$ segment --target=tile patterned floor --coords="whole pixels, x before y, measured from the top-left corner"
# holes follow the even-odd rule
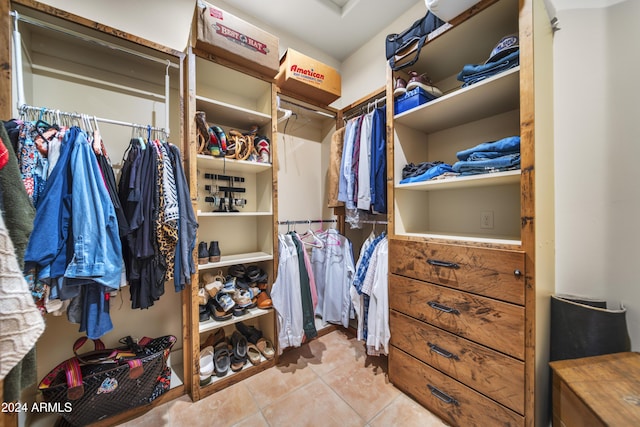
[[[447,426],[442,421],[390,384],[386,375],[386,357],[367,357],[362,344],[345,331],[337,330],[296,349],[285,352],[281,357],[277,366],[194,403],[186,396],[164,404],[140,417],[121,425],[128,427],[185,426],[246,427],[332,427],[388,427],[392,426],[413,427],[436,427]]]

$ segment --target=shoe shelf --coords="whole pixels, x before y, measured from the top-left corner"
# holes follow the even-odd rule
[[[247,321],[247,320],[263,316],[268,314],[274,309],[266,309],[254,308],[248,310],[248,313],[242,316],[236,317],[235,316],[230,319],[223,321],[219,321],[212,319],[199,323],[199,333],[203,333],[228,326],[236,323],[242,321]]]
[[[432,133],[520,108],[519,107],[519,67],[516,67],[470,86],[456,90],[434,100],[399,114],[395,116],[395,123],[400,124],[425,133]]]
[[[469,188],[485,186],[492,186],[514,184],[519,184],[521,175],[521,170],[510,171],[482,174],[467,176],[460,176],[437,180],[432,180],[421,182],[401,184],[396,184],[394,188],[402,190],[423,191],[452,190],[462,188]]]
[[[222,255],[219,262],[200,264],[197,266],[199,271],[220,267],[228,266],[236,264],[244,264],[255,263],[263,261],[268,261],[273,259],[273,254],[269,254],[265,252],[251,252],[249,253],[245,253],[230,255]]]
[[[234,172],[257,173],[271,169],[273,164],[269,163],[262,163],[253,161],[229,159],[222,157],[214,157],[209,155],[197,154],[197,160],[198,168],[205,169],[214,169],[224,171],[225,173]]]
[[[237,129],[247,130],[254,125],[261,127],[270,123],[271,119],[271,115],[266,114],[230,104],[220,101],[196,95],[196,106],[199,111],[204,111],[211,124],[223,125]]]

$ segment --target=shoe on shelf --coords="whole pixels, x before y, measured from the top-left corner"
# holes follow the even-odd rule
[[[404,79],[400,77],[396,77],[394,85],[394,91],[393,93],[394,97],[397,97],[405,94],[407,90],[407,83]]]
[[[414,71],[410,72],[411,77],[409,81],[406,86],[406,91],[410,91],[415,88],[418,87],[422,88],[426,93],[434,97],[439,97],[443,95],[440,89],[433,85],[430,79],[423,74],[419,74]]]
[[[228,275],[225,279],[221,291],[228,294],[234,294],[237,288],[236,289],[236,284],[237,280],[235,277]]]
[[[275,350],[272,343],[268,339],[264,338],[261,338],[257,341],[256,346],[262,354],[267,360],[270,360],[274,358],[275,354]]]
[[[242,322],[237,322],[235,325],[236,329],[244,336],[245,336],[248,342],[253,344],[257,343],[259,339],[263,337],[262,331],[261,331],[253,326],[248,326]]]
[[[207,248],[206,242],[201,242],[199,243],[198,252],[198,264],[205,264],[209,262],[209,252]]]
[[[268,292],[263,292],[257,295],[257,307],[261,309],[265,309],[272,308],[272,300],[267,293]]]
[[[227,373],[231,364],[230,359],[230,353],[225,339],[221,343],[217,344],[214,351],[214,355],[215,375],[218,377],[224,377]]]
[[[210,383],[215,368],[214,361],[214,351],[213,347],[205,347],[200,353],[200,386],[204,386]]]
[[[204,342],[200,345],[201,350],[207,347],[215,348],[220,342],[225,341],[225,332],[223,328],[218,328],[215,333],[210,333]]]
[[[231,311],[235,305],[234,301],[233,301],[229,295],[221,292],[219,292],[215,298],[211,298],[208,303],[209,312],[214,319],[218,321],[223,321],[231,319],[232,315]]]
[[[205,305],[199,305],[199,321],[202,322],[208,321],[210,318],[210,314],[209,307],[206,303]]]
[[[240,264],[234,264],[236,265],[231,265],[228,270],[228,274],[234,277],[239,278],[245,278],[246,274],[246,269],[244,265]]]
[[[252,295],[251,291],[238,289],[233,295],[233,299],[237,307],[245,308],[251,304]]]
[[[209,297],[207,293],[204,288],[199,288],[198,293],[198,301],[199,305],[206,305],[209,299]]]
[[[261,361],[261,354],[259,350],[255,344],[249,343],[248,342],[247,349],[247,356],[249,360],[254,366],[259,364]]]
[[[264,136],[257,136],[254,140],[254,144],[257,155],[257,162],[262,163],[271,163],[270,154],[270,143],[269,139]]]
[[[214,282],[210,282],[206,284],[205,283],[204,289],[208,294],[211,297],[215,297],[219,291],[223,288],[223,283],[217,280],[212,281]]]
[[[219,262],[220,260],[221,254],[218,241],[211,241],[210,244],[208,251],[209,262]]]

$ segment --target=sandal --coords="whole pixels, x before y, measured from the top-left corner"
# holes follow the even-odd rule
[[[215,320],[220,321],[229,320],[232,316],[230,310],[235,306],[235,302],[226,294],[219,292],[215,298],[211,298],[208,303],[209,311],[211,315]]]
[[[210,297],[215,297],[220,290],[221,290],[223,286],[222,282],[216,280],[212,282],[205,284],[204,288]]]
[[[236,278],[245,278],[246,274],[247,274],[247,270],[244,265],[240,264],[234,264],[236,265],[231,265],[228,270],[228,274]]]
[[[199,305],[199,321],[202,322],[208,321],[210,318],[210,314],[209,310],[208,305],[204,304],[206,305]]]
[[[205,347],[200,354],[200,387],[208,384],[211,382],[211,378],[215,368],[214,363],[214,351],[213,347]]]
[[[209,296],[204,288],[199,288],[198,293],[198,301],[199,305],[206,305],[209,299]]]
[[[247,356],[249,360],[254,366],[259,364],[261,361],[261,354],[259,350],[256,346],[255,344],[249,343],[247,346]]]
[[[257,341],[256,346],[264,357],[268,360],[270,360],[274,358],[275,354],[275,350],[272,343],[268,340],[264,338],[261,338]]]
[[[227,347],[226,341],[224,341],[217,345],[214,352],[215,373],[217,377],[224,377],[227,373],[229,369],[231,364],[230,353]]]
[[[209,346],[213,348],[217,347],[217,345],[221,342],[225,340],[225,332],[223,328],[218,328],[215,333],[213,333],[209,334],[206,340],[201,345],[201,350]]]

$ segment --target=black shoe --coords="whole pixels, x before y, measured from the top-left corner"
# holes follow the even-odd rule
[[[198,264],[205,264],[209,262],[209,251],[208,253],[206,242],[201,242],[199,243],[198,252]]]
[[[211,241],[210,244],[208,251],[208,258],[209,262],[218,262],[220,261],[221,253],[219,247],[218,241]]]
[[[236,329],[246,338],[248,342],[256,344],[259,339],[263,337],[262,331],[259,330],[253,326],[248,326],[241,322],[237,322],[235,325]]]

